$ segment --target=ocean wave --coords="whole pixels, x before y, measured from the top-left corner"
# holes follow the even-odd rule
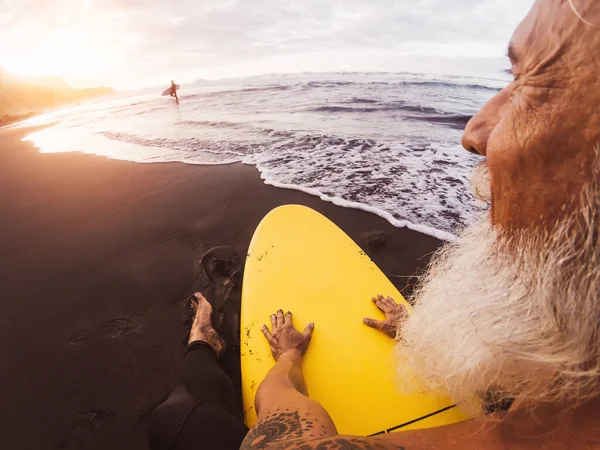
[[[413,86],[438,88],[442,87],[449,88],[458,88],[480,90],[495,92],[503,90],[499,87],[482,84],[468,83],[462,82],[457,78],[457,82],[437,80],[414,80],[392,81],[367,81],[363,82],[337,81],[309,81],[303,84],[303,88],[333,88],[341,86],[355,86],[359,85],[370,86],[401,86],[408,87]]]
[[[374,99],[355,97],[354,97],[343,103],[358,104],[374,104],[379,103],[379,101]]]
[[[454,83],[446,81],[438,81],[424,80],[422,81],[402,81],[393,84],[400,86],[421,86],[434,87],[461,88],[499,92],[503,89],[495,87],[479,84],[458,83]]]
[[[194,137],[174,139],[166,138],[147,138],[133,134],[126,133],[104,132],[99,133],[108,139],[145,147],[164,148],[184,152],[188,155],[188,159],[193,160],[195,153],[204,152],[211,152],[222,156],[229,161],[234,156],[238,162],[241,158],[261,150],[261,146],[256,143],[208,140]]]
[[[303,111],[321,113],[368,113],[392,111],[401,111],[417,113],[434,114],[440,114],[442,112],[435,108],[409,104],[401,102],[395,102],[391,103],[382,103],[376,106],[368,107],[358,107],[334,105],[324,105],[306,109]]]
[[[114,113],[115,116],[121,116],[126,117],[133,116],[131,117],[144,115],[159,111],[164,109],[164,105],[160,105],[153,107],[147,107],[143,109],[134,110],[132,107],[123,108],[115,110]]]
[[[282,91],[291,89],[294,86],[286,85],[269,85],[267,86],[257,86],[245,87],[237,91],[238,92],[250,92],[271,91]]]
[[[355,85],[360,83],[350,81],[334,80],[330,80],[326,81],[309,81],[302,83],[302,87],[307,88],[320,88],[324,87],[328,88],[342,86],[350,86]]]
[[[243,126],[242,124],[233,122],[223,121],[212,121],[202,120],[198,121],[190,120],[184,120],[182,121],[175,122],[175,125],[195,127],[202,127],[225,128],[239,128]]]
[[[403,119],[406,119],[418,121],[426,121],[424,122],[439,124],[462,130],[471,119],[473,115],[451,114],[439,115],[410,116],[404,116]]]
[[[275,130],[277,129],[254,126],[244,123],[224,121],[216,121],[200,120],[196,121],[192,120],[176,121],[175,125],[186,127],[202,128],[205,127],[220,129],[218,128],[243,130],[246,132],[261,134],[273,138],[290,138],[296,135],[295,132],[287,130]]]
[[[342,80],[338,81],[332,80],[307,81],[295,84],[277,84],[261,86],[241,86],[235,89],[228,89],[197,93],[187,95],[182,93],[179,98],[190,100],[205,98],[215,98],[240,95],[248,95],[273,92],[283,92],[293,90],[298,88],[302,91],[321,90],[333,90],[344,87],[352,89],[357,88],[381,87],[383,89],[392,89],[396,88],[409,89],[415,87],[421,88],[442,89],[451,89],[472,90],[492,93],[501,91],[500,87],[463,81],[458,78],[456,82],[445,80],[430,80],[426,79],[422,80],[417,79],[413,80],[389,81],[346,81]],[[379,100],[363,97],[353,97],[346,103],[367,104],[376,104]],[[363,112],[373,112],[367,110]]]
[[[261,86],[241,87],[238,89],[230,89],[213,91],[187,95],[183,96],[180,95],[180,98],[191,99],[216,97],[235,94],[244,94],[260,92],[284,91],[294,88],[290,85],[269,85],[267,86]]]

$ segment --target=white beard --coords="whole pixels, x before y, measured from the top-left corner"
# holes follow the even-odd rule
[[[600,246],[598,234],[600,226],[600,191],[594,181],[586,190],[578,213],[570,216],[550,234],[529,232],[509,237],[499,234],[486,218],[463,231],[457,242],[447,244],[434,256],[429,270],[416,292],[414,312],[400,328],[398,344],[400,378],[406,380],[405,391],[425,389],[449,395],[459,404],[471,404],[475,394],[483,394],[491,389],[503,398],[513,398],[526,405],[535,405],[544,402],[578,402],[597,395],[600,376]],[[485,171],[479,171],[477,185],[485,178]]]

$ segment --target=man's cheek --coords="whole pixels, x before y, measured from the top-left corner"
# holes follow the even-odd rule
[[[508,227],[516,217],[514,217],[515,211],[518,207],[519,197],[526,194],[526,186],[522,183],[525,178],[523,160],[515,143],[509,136],[513,134],[504,129],[504,124],[500,123],[491,135],[488,148],[487,163],[489,171],[490,194],[492,223]]]

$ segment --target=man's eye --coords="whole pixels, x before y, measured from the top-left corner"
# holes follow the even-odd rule
[[[515,82],[518,78],[518,76],[514,73],[512,69],[508,69],[504,70],[504,72],[512,77]]]

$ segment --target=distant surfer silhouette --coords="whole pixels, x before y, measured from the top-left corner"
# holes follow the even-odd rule
[[[171,80],[171,90],[170,95],[171,97],[175,97],[177,103],[179,103],[177,93],[177,85],[173,82],[175,81]]]

